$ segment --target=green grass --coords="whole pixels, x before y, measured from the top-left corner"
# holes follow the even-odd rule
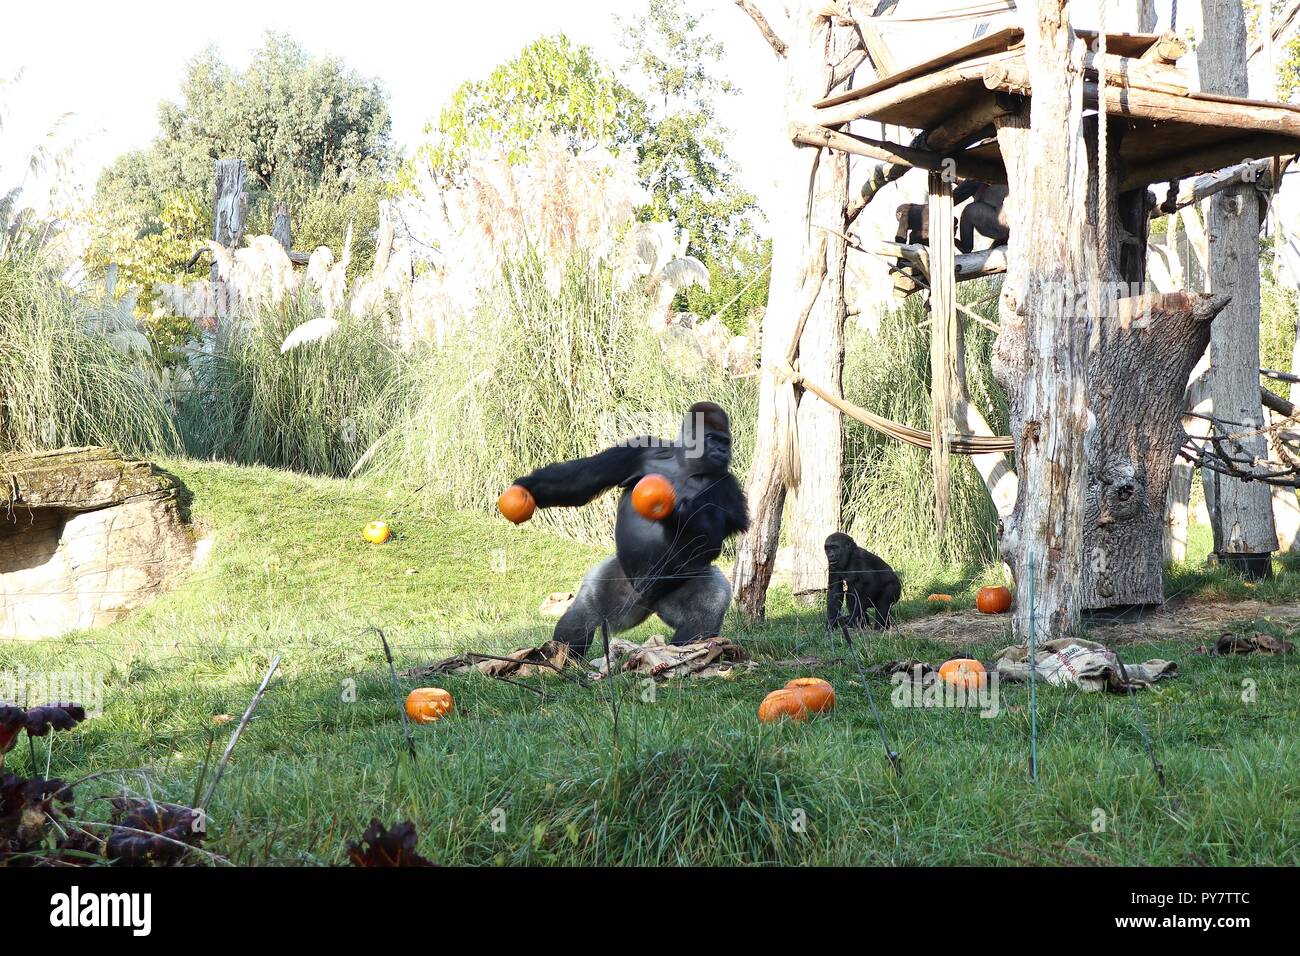
[[[535,611],[546,592],[571,588],[600,551],[538,529],[428,505],[416,508],[377,485],[298,476],[270,470],[176,461],[163,463],[187,483],[201,532],[216,538],[211,558],[184,586],[114,626],[37,644],[0,643],[0,670],[87,671],[105,676],[105,711],[76,730],[35,742],[37,769],[70,779],[120,768],[148,769],[80,784],[77,803],[91,819],[107,816],[105,797],[121,789],[189,802],[210,743],[218,755],[234,725],[213,726],[214,714],[240,714],[274,654],[282,654],[281,670],[235,753],[211,809],[209,849],[236,863],[336,864],[372,818],[415,821],[423,854],[441,863],[704,864],[1004,864],[1012,859],[1130,864],[1295,864],[1300,858],[1300,669],[1294,658],[1212,659],[1191,654],[1189,642],[1126,646],[1125,656],[1176,658],[1181,676],[1141,695],[1141,709],[1170,783],[1163,793],[1151,771],[1128,699],[1041,687],[1039,696],[1040,780],[1028,780],[1028,688],[1004,685],[1001,716],[983,720],[975,712],[892,709],[888,682],[871,685],[906,774],[892,776],[854,668],[820,629],[820,610],[774,594],[768,623],[752,629],[730,620],[727,631],[769,664],[735,679],[661,685],[650,704],[638,679],[619,680],[620,736],[613,736],[607,687],[534,680],[546,697],[477,677],[445,677],[458,705],[451,718],[415,730],[419,763],[408,762],[382,650],[369,625],[383,628],[403,669],[465,649],[504,651],[548,636],[550,623]],[[754,712],[764,693],[800,672],[769,663],[797,652],[833,659],[817,672],[835,683],[840,701],[835,713],[807,724],[759,725]],[[908,656],[936,661],[951,655],[952,646],[893,634],[865,640],[867,663]],[[370,547],[358,535],[365,520],[389,514],[399,534],[387,545]],[[909,581],[902,617],[935,612],[923,602],[939,578]],[[1269,588],[1276,599],[1295,600],[1296,578],[1288,572]],[[32,770],[25,740],[7,756],[9,771]],[[970,573],[952,574],[959,605],[970,601]],[[1255,682],[1255,703],[1241,700],[1245,680]],[[1108,817],[1104,832],[1092,829],[1098,809]],[[1228,587],[1212,573],[1198,587]],[[506,570],[492,570],[502,548]],[[647,623],[636,636],[663,631]]]

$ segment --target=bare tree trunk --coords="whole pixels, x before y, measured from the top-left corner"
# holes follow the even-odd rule
[[[287,203],[276,201],[273,212],[272,237],[281,245],[286,253],[291,252],[292,242],[292,234],[291,219]]]
[[[1171,469],[1164,533],[1164,560],[1180,562],[1185,560],[1190,520],[1190,499],[1196,467],[1180,456],[1174,459]],[[1208,368],[1208,355],[1203,355],[1190,374],[1183,405],[1183,409],[1195,412],[1200,416],[1211,412],[1205,373]],[[1193,437],[1202,437],[1208,433],[1210,424],[1202,418],[1188,416],[1183,419],[1182,425],[1185,433]]]
[[[1240,183],[1211,197],[1208,224],[1210,252],[1210,292],[1231,296],[1232,302],[1213,327],[1209,381],[1215,416],[1246,432],[1264,426],[1259,396],[1259,206],[1254,185]],[[1269,487],[1264,483],[1222,480],[1214,510],[1216,546],[1222,559],[1253,575],[1265,576],[1272,570],[1266,556],[1278,548]],[[1202,0],[1204,36],[1197,52],[1202,91],[1243,97],[1248,95],[1245,21],[1241,0]],[[1269,453],[1263,435],[1241,440],[1243,452],[1264,459]]]
[[[789,492],[790,541],[793,545],[792,588],[795,595],[812,596],[826,591],[828,571],[823,543],[828,535],[841,529],[842,507],[843,420],[840,411],[822,400],[799,401],[796,419],[800,458],[799,481]],[[815,240],[825,239],[825,280],[802,333],[797,369],[837,396],[841,396],[846,310],[844,290],[847,264],[847,244],[840,235],[849,231],[845,221],[848,202],[849,156],[841,151],[824,150],[820,153],[813,188],[811,220]],[[856,36],[850,28],[831,28],[826,66],[831,67],[843,59]],[[817,255],[818,242],[814,241],[810,254]],[[819,228],[829,226],[834,232]]]
[[[766,593],[774,567],[786,491],[780,460],[783,427],[778,368],[784,363],[798,325],[806,282],[825,271],[828,264],[812,262],[814,255],[828,256],[824,233],[815,236],[811,216],[824,161],[831,168],[829,151],[798,147],[791,142],[782,145],[778,165],[784,188],[781,207],[773,216],[773,248],[770,288],[762,335],[762,372],[756,444],[746,489],[752,526],[740,543],[732,578],[736,602],[745,614],[759,618],[764,614]],[[803,115],[811,104],[824,97],[832,76],[831,23],[821,11],[824,5],[807,0],[791,3],[786,38],[778,37],[775,30],[751,4],[740,4],[756,22],[784,66],[784,107],[786,117]],[[800,579],[808,582],[806,567]],[[829,309],[823,305],[823,323]],[[814,419],[814,427],[824,423]]]
[[[248,170],[245,161],[237,159],[222,159],[216,161],[213,240],[230,249],[236,248],[242,243],[246,225],[248,206],[247,184]],[[219,279],[215,262],[211,271],[211,282],[216,283]]]
[[[1019,594],[1013,617],[1014,633],[1023,641],[1036,620],[1042,639],[1064,636],[1078,624],[1083,547],[1082,520],[1086,470],[1085,437],[1090,429],[1086,375],[1089,321],[1061,304],[1062,291],[1070,290],[1072,301],[1096,274],[1088,255],[1088,166],[1082,123],[1084,45],[1070,28],[1065,0],[1042,0],[1023,14],[1028,67],[1033,85],[1032,116],[1007,116],[996,121],[1011,190],[1006,204],[1010,221],[1009,265],[1000,300],[1001,329],[994,353],[994,372],[1007,393],[1021,490],[1010,522],[1003,522],[1002,553],[1016,578]]]

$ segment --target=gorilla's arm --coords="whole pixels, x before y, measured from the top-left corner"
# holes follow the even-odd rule
[[[952,189],[952,198],[954,205],[956,205],[975,195],[983,184],[980,181],[972,179],[966,179]]]
[[[519,479],[514,483],[528,489],[539,507],[575,507],[584,505],[609,488],[628,483],[644,474],[644,448],[618,444],[593,456],[547,465]]]
[[[827,595],[826,624],[828,628],[834,627],[839,618],[844,595],[844,580],[842,575],[832,567],[829,572]]]

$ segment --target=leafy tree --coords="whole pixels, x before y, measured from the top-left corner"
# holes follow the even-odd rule
[[[714,72],[723,55],[723,45],[702,29],[700,19],[678,4],[663,0],[651,0],[645,17],[624,24],[628,68],[643,79],[643,94],[654,118],[639,143],[641,175],[654,196],[649,218],[671,220],[691,232],[691,253],[708,260],[730,260],[731,242],[752,232],[752,220],[757,211],[755,198],[736,183],[734,161],[727,155],[725,143],[730,131],[717,120],[714,104],[719,98],[736,94],[736,86]]]
[[[471,152],[499,148],[511,162],[522,162],[539,133],[548,131],[561,136],[575,153],[599,144],[615,151],[635,149],[640,177],[652,196],[640,215],[645,220],[669,220],[689,231],[689,251],[710,267],[712,293],[697,289],[680,297],[676,305],[710,315],[720,311],[728,324],[740,331],[746,325],[738,303],[749,303],[751,290],[764,302],[767,290],[765,244],[754,244],[755,198],[736,183],[734,162],[725,154],[728,131],[716,118],[712,101],[735,92],[733,85],[715,74],[723,46],[702,30],[699,19],[662,0],[653,0],[645,17],[627,25],[628,71],[642,80],[640,93],[618,79],[587,47],[576,45],[562,34],[537,39],[482,80],[464,82],[426,130],[429,137],[399,178],[404,188],[414,188],[418,171],[427,170],[437,181],[455,182]]]
[[[549,131],[561,137],[575,153],[598,144],[616,149],[634,144],[645,131],[644,106],[586,46],[575,46],[566,36],[543,37],[526,46],[518,56],[496,67],[486,79],[463,82],[440,112],[436,123],[427,123],[425,131],[432,139],[417,151],[416,162],[426,163],[436,177],[454,181],[473,152],[500,149],[513,164],[525,161],[528,149],[540,132]]]
[[[99,273],[112,261],[123,267],[125,280],[142,285],[141,311],[150,312],[152,283],[206,276],[206,263],[197,264],[186,276],[179,268],[211,233],[211,192],[216,158],[242,158],[250,169],[250,228],[269,230],[273,199],[288,200],[295,223],[295,243],[340,245],[351,217],[359,240],[368,236],[377,215],[374,198],[393,163],[387,95],[377,81],[359,75],[336,58],[310,56],[288,36],[270,33],[246,70],[231,69],[211,47],[189,62],[178,101],[163,101],[159,107],[159,134],[149,148],[121,155],[100,177],[89,217],[94,227],[86,262]],[[367,267],[366,249],[359,248],[354,258],[355,269]]]

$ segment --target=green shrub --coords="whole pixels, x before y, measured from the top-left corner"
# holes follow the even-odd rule
[[[403,404],[403,361],[377,320],[343,317],[335,333],[322,341],[306,343],[281,355],[281,342],[296,326],[319,315],[319,307],[310,295],[289,296],[278,305],[260,308],[249,320],[224,323],[209,352],[195,351],[190,362],[196,387],[181,407],[179,416],[187,452],[196,456],[337,476],[348,474],[370,446],[391,426]]]

